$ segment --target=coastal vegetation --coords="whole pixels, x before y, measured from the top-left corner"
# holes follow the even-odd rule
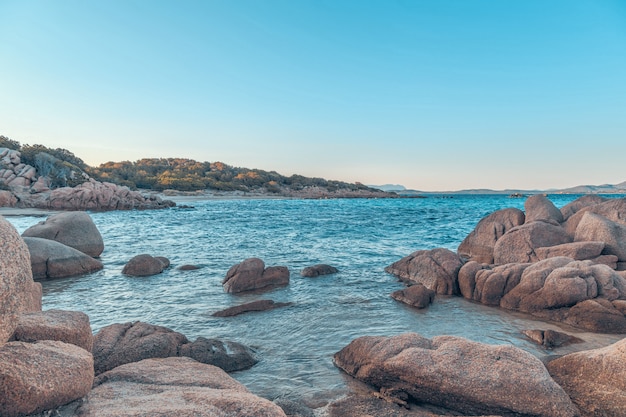
[[[276,172],[230,166],[222,162],[202,162],[185,158],[145,158],[135,161],[106,162],[96,167],[89,166],[80,158],[68,150],[59,148],[50,148],[43,145],[23,145],[5,136],[0,136],[0,147],[20,151],[22,163],[35,167],[40,175],[51,177],[52,188],[68,186],[75,186],[92,178],[96,180],[126,186],[133,190],[140,189],[159,191],[169,190],[192,191],[211,189],[221,191],[240,191],[244,192],[259,191],[280,195],[287,191],[300,191],[308,187],[319,187],[329,192],[346,191],[376,191],[360,183],[353,183],[306,177],[299,175],[284,176]]]

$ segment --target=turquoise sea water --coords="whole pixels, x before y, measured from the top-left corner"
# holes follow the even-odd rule
[[[534,321],[526,316],[476,304],[457,297],[440,297],[426,310],[416,310],[392,300],[388,294],[404,286],[384,271],[384,267],[417,250],[444,247],[454,251],[481,218],[497,209],[512,207],[523,209],[524,200],[498,196],[430,196],[424,199],[254,200],[216,200],[185,203],[194,207],[151,211],[123,211],[90,214],[104,238],[105,250],[101,257],[105,270],[87,276],[44,282],[44,309],[81,310],[89,315],[94,333],[108,324],[139,320],[172,328],[193,340],[198,336],[233,340],[255,348],[262,361],[251,369],[232,374],[253,392],[270,399],[285,397],[316,405],[339,395],[345,390],[347,378],[332,365],[332,355],[357,337],[367,335],[391,335],[411,331],[429,337],[445,334],[462,336],[477,341],[495,344],[512,344],[539,356],[550,353],[526,340],[519,330],[531,328],[560,328],[555,325]],[[291,270],[291,285],[261,294],[231,295],[223,291],[221,282],[230,266],[250,257],[260,257],[268,266],[283,265]],[[145,278],[126,277],[121,274],[122,267],[131,257],[142,252],[171,259],[172,267],[161,274]],[[294,304],[289,307],[225,318],[211,317],[212,312],[265,297]],[[562,327],[589,342],[555,351],[560,353],[606,345],[620,336],[594,335]],[[301,278],[300,270],[316,263],[327,263],[340,269],[338,274],[315,278]],[[42,219],[35,217],[8,217],[20,232]],[[578,196],[557,195],[549,197],[559,208]],[[175,268],[184,264],[200,265],[200,270],[182,272]]]

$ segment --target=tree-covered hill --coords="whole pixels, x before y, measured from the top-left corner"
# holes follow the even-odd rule
[[[373,189],[359,183],[354,184],[338,181],[331,181],[320,178],[310,178],[299,175],[285,176],[273,171],[234,167],[221,162],[199,162],[191,159],[177,158],[146,158],[136,161],[108,162],[96,167],[89,166],[81,159],[66,149],[55,149],[40,145],[23,145],[4,136],[0,136],[0,148],[7,148],[20,151],[23,163],[34,166],[43,175],[50,175],[53,186],[73,186],[85,181],[90,177],[100,181],[124,185],[132,189],[141,189],[159,191],[167,190],[188,191],[206,190],[256,192],[261,192],[278,195],[293,195],[308,189],[321,190],[325,193],[333,194],[342,193],[370,193],[383,196],[381,191]]]

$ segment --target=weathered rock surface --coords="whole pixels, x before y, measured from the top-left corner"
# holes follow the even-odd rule
[[[604,417],[619,417],[626,416],[626,340],[622,340],[614,344],[600,349],[573,353],[554,360],[548,363],[547,367],[554,380],[561,385],[581,411],[583,416]]]
[[[450,295],[459,294],[459,290],[457,278],[458,273],[463,263],[459,256],[450,250],[441,248],[430,250],[423,250],[417,251],[386,267],[385,271],[396,276],[405,281],[415,284],[420,283],[439,294]]]
[[[36,343],[10,342],[0,346],[0,415],[7,417],[20,416],[31,414],[58,407],[84,396],[90,391],[94,378],[93,362],[91,354],[85,350],[76,346],[56,341],[41,341]]]
[[[319,264],[311,266],[304,268],[301,272],[301,276],[306,277],[317,277],[317,276],[333,274],[338,272],[338,269],[332,266],[325,264]]]
[[[509,230],[520,225],[524,224],[525,216],[521,210],[514,208],[509,208],[496,211],[481,219],[475,228],[463,241],[458,248],[457,252],[460,256],[477,262],[490,264],[494,261],[493,256],[493,252],[496,241]]]
[[[249,258],[240,263],[233,266],[228,270],[226,275],[222,282],[225,291],[229,293],[235,293],[272,288],[278,286],[283,286],[289,284],[289,272],[288,268],[283,266],[265,267],[265,263],[261,259],[255,258]]]
[[[77,250],[53,240],[31,237],[24,237],[23,239],[27,246],[30,253],[30,258],[32,270],[33,278],[37,280],[41,280],[68,277],[91,273],[103,269],[103,264],[99,261]]]
[[[27,342],[32,342],[46,340],[53,340],[75,345],[91,352],[93,345],[93,336],[90,324],[89,318],[85,313],[77,311],[49,310],[40,312],[22,313],[19,317],[15,331],[11,340]]]
[[[500,305],[502,298],[518,285],[525,270],[531,265],[530,263],[508,264],[491,267],[477,262],[470,261],[463,266],[459,272],[458,280],[461,293],[467,299],[478,301],[487,305]]]
[[[33,282],[29,252],[26,245],[13,226],[0,215],[0,265],[0,344],[7,341],[13,333],[17,323],[18,315],[25,312],[41,311],[42,290],[41,284]]]
[[[259,311],[265,311],[292,305],[293,303],[288,302],[286,303],[278,302],[278,303],[271,300],[258,300],[232,307],[213,313],[212,315],[218,317],[231,317],[248,312]]]
[[[254,351],[242,344],[230,341],[223,341],[215,339],[208,339],[200,336],[195,342],[184,344],[179,348],[179,355],[185,357],[189,357],[199,362],[216,366],[227,372],[233,372],[248,369],[255,365],[258,361]]]
[[[179,266],[177,269],[181,271],[189,271],[196,270],[200,269],[200,267],[195,265],[189,264],[186,264]]]
[[[404,303],[419,309],[427,307],[431,304],[435,297],[435,292],[427,288],[421,284],[416,284],[401,290],[396,291],[391,294],[391,297],[396,300]]]
[[[94,383],[94,387],[78,410],[77,417],[127,417],[146,416],[177,417],[214,417],[218,416],[261,417],[287,417],[277,405],[252,394],[242,385],[230,377],[220,368],[200,363],[188,358],[167,358],[165,359],[147,359],[139,362],[126,364],[99,376]]]
[[[537,262],[539,259],[535,251],[538,248],[554,246],[566,243],[570,243],[572,240],[567,234],[565,230],[559,225],[542,221],[535,221],[514,228],[510,230],[497,241],[494,248],[494,264],[520,263]]]
[[[608,333],[626,333],[626,318],[623,311],[618,310],[614,305],[618,300],[611,302],[605,299],[597,298],[580,302],[565,312],[548,312],[544,316],[550,320],[561,321],[576,327],[590,330],[595,332]]]
[[[16,203],[17,203],[17,199],[13,193],[7,190],[0,190],[0,207],[15,207]]]
[[[186,337],[182,334],[161,326],[157,326],[141,322],[114,324],[104,327],[95,335],[93,348],[94,366],[96,375],[112,369],[121,365],[150,358],[161,358],[178,356],[180,346],[189,342]]]
[[[361,337],[353,341],[334,356],[335,364],[354,377],[381,390],[382,395],[393,396],[399,399],[433,404],[468,414],[492,414],[504,416],[529,417],[533,416],[552,417],[579,416],[578,411],[562,388],[555,383],[540,360],[524,351],[509,345],[490,346],[451,336],[439,336],[430,340],[413,333],[389,337]]]
[[[53,240],[78,250],[92,257],[98,257],[104,251],[104,245],[102,237],[91,217],[85,212],[65,212],[52,215],[45,220],[25,230],[22,235],[24,237],[35,237]]]
[[[613,255],[617,256],[618,261],[626,261],[626,224],[617,223],[597,214],[586,212],[582,217],[576,229],[574,241],[600,241],[605,243],[604,254]]]
[[[582,208],[568,218],[563,225],[569,235],[574,237],[575,233],[582,218],[588,213],[596,214],[610,221],[624,225],[626,225],[626,198],[622,198],[618,199],[605,199],[605,201],[595,204],[590,204]]]
[[[548,349],[551,349],[575,343],[580,343],[582,340],[574,336],[561,332],[548,329],[546,330],[536,329],[524,330],[521,332],[534,342]]]
[[[554,246],[537,248],[535,252],[539,260],[543,260],[552,257],[562,256],[571,258],[575,260],[588,260],[596,258],[600,256],[605,246],[605,243],[601,241],[578,241]]]
[[[585,195],[569,203],[561,208],[560,210],[562,214],[564,221],[566,221],[572,216],[582,209],[586,207],[593,206],[607,201],[607,199],[603,197],[596,195]]]
[[[169,260],[167,263],[158,257],[154,257],[148,254],[141,254],[135,256],[129,260],[122,270],[122,274],[132,276],[152,276],[161,273],[169,264]]]

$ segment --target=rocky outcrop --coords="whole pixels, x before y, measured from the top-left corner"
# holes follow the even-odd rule
[[[311,266],[304,268],[301,272],[301,276],[306,277],[315,277],[325,275],[333,274],[338,272],[338,269],[332,266],[325,264],[319,264]]]
[[[282,409],[269,401],[253,395],[242,385],[230,377],[221,368],[199,363],[189,358],[168,358],[164,359],[148,359],[120,366],[97,377],[92,390],[77,411],[77,417],[134,417],[138,415],[172,417],[201,417],[228,416],[251,417],[286,417]]]
[[[94,366],[96,375],[107,371],[124,364],[151,358],[161,358],[178,356],[180,346],[189,342],[184,335],[164,327],[141,322],[114,324],[104,327],[95,335],[93,348]]]
[[[219,367],[227,372],[231,372],[243,370],[250,368],[258,362],[254,351],[242,344],[230,341],[223,341],[216,339],[208,339],[200,336],[196,341],[182,345],[179,349],[179,356],[189,357],[199,362]]]
[[[569,354],[549,362],[547,367],[554,380],[560,384],[580,409],[583,416],[596,417],[621,417],[626,415],[626,340],[622,340],[614,344],[603,348]]]
[[[80,177],[83,183],[74,187],[51,188],[52,181],[48,177],[40,176],[35,167],[21,163],[21,155],[19,151],[0,148],[0,183],[9,187],[11,196],[0,196],[0,206],[62,210],[118,210],[141,209],[155,209],[172,207],[176,204],[169,200],[163,200],[159,197],[154,195],[146,196],[137,191],[132,191],[127,187],[105,182],[100,182],[88,177],[84,172],[71,172],[72,176]]]
[[[35,343],[15,342],[10,342],[0,346],[0,415],[7,417],[20,416],[36,413],[46,410],[53,409],[84,396],[90,391],[94,378],[93,362],[91,354],[85,350],[73,345],[56,341],[40,341]]]
[[[222,310],[216,312],[211,315],[218,317],[231,317],[248,312],[259,311],[266,311],[278,308],[293,305],[289,302],[284,303],[280,302],[275,302],[272,300],[258,300],[235,306]]]
[[[475,228],[463,241],[459,246],[457,252],[461,257],[481,263],[485,263],[489,264],[493,263],[493,252],[496,241],[509,230],[520,225],[524,224],[525,216],[521,210],[514,208],[509,208],[494,212],[480,220]]]
[[[122,274],[132,276],[138,276],[138,277],[155,275],[160,273],[169,266],[169,260],[166,258],[158,257],[154,257],[148,254],[141,254],[135,256],[129,260],[122,270]]]
[[[249,258],[240,263],[233,266],[228,270],[226,275],[222,282],[224,290],[229,293],[235,293],[268,289],[289,284],[289,272],[288,268],[283,266],[265,267],[265,263],[261,259],[255,258]]]
[[[427,288],[433,290],[437,294],[451,295],[460,293],[457,280],[457,276],[463,262],[459,256],[448,249],[438,248],[439,249],[417,251],[406,257],[386,267],[385,271],[398,277],[402,280],[414,284],[422,284]]]
[[[77,311],[48,310],[43,312],[22,313],[19,317],[16,329],[12,337],[15,341],[32,342],[44,340],[53,340],[75,345],[91,352],[93,345],[93,336],[90,324],[89,317],[84,313]]]
[[[361,337],[353,341],[334,356],[335,364],[352,376],[379,389],[382,395],[392,397],[399,402],[407,401],[432,404],[467,414],[477,414],[525,417],[539,416],[546,417],[578,417],[578,411],[562,388],[558,386],[550,376],[541,361],[532,355],[510,345],[490,346],[451,336],[439,336],[429,340],[417,334],[410,333],[391,337]]]
[[[42,301],[42,289],[40,284],[33,281],[30,259],[28,248],[13,226],[0,215],[0,265],[0,344],[6,342],[12,335],[17,324],[17,318],[21,313],[41,311]]]
[[[530,263],[513,264],[509,264],[491,267],[477,262],[470,261],[463,266],[459,272],[458,280],[461,293],[465,298],[483,303],[483,304],[496,306],[500,305],[501,299],[519,284],[523,273]]]
[[[53,240],[80,251],[92,257],[99,257],[104,249],[104,243],[101,234],[90,216],[85,212],[66,212],[52,215],[45,220],[25,230],[22,234],[23,237],[35,237]]]
[[[421,309],[429,306],[435,297],[435,292],[427,288],[421,284],[416,284],[401,290],[396,291],[391,294],[391,297],[396,300],[404,303],[416,308]]]
[[[30,261],[34,280],[43,280],[75,276],[87,274],[103,269],[103,264],[99,261],[75,249],[52,240],[32,237],[24,237],[23,239],[27,246],[30,254]]]

